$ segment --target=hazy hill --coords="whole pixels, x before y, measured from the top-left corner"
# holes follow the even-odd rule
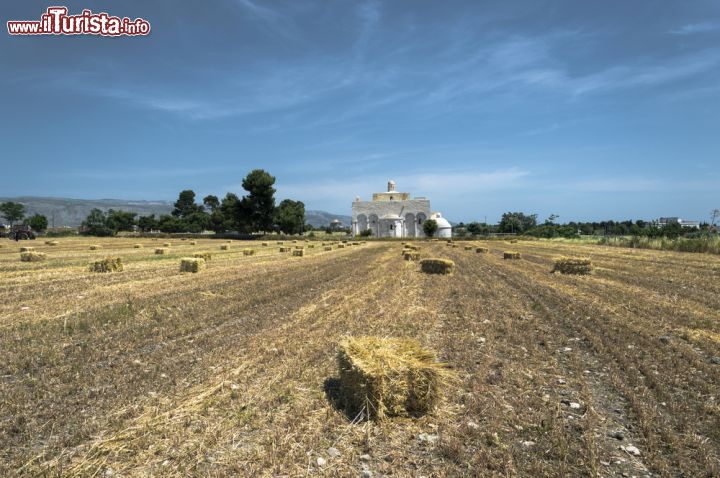
[[[164,201],[138,201],[111,199],[100,199],[94,200],[25,196],[10,198],[0,198],[0,202],[9,201],[19,202],[25,205],[27,215],[38,213],[46,216],[51,224],[56,227],[67,226],[79,226],[93,208],[98,208],[105,211],[109,209],[117,209],[134,212],[140,215],[154,214],[158,216],[162,214],[168,214],[173,210],[172,202]],[[350,216],[336,215],[323,211],[308,211],[306,213],[306,221],[315,227],[327,226],[334,219],[340,219],[344,225],[350,225]]]

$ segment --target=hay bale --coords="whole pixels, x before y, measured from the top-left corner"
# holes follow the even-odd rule
[[[394,416],[418,416],[432,411],[441,398],[443,388],[451,376],[450,372],[444,364],[438,362],[435,354],[412,339],[369,337],[351,337],[339,342],[338,362],[340,377],[339,401],[349,416],[357,416],[362,410],[366,418],[381,419]]]
[[[475,250],[476,253],[488,253],[489,251],[490,250],[486,247],[477,247]]]
[[[512,260],[518,259],[522,258],[520,252],[510,251],[507,251],[503,252],[503,258],[506,260]]]
[[[98,245],[90,245],[89,248],[89,250],[98,250],[102,249],[102,246]]]
[[[132,246],[136,249],[144,248],[143,247],[143,245],[141,244],[135,244]]]
[[[593,266],[590,258],[570,257],[560,257],[555,260],[554,269],[550,272],[559,272],[563,274],[588,275],[592,273]]]
[[[420,259],[420,253],[416,251],[409,251],[403,254],[403,256],[405,260],[410,261],[416,261]]]
[[[514,244],[518,242],[519,241],[515,239],[509,241],[511,242],[509,243]]]
[[[171,243],[167,242],[165,243],[163,243],[163,247],[171,247]]]
[[[21,253],[26,252],[34,252],[35,250],[35,248],[34,247],[26,246],[25,247],[21,247],[20,250]]]
[[[421,247],[416,245],[406,245],[405,248],[414,251],[420,251],[421,249]]]
[[[206,262],[211,260],[212,256],[213,255],[209,252],[199,252],[193,254],[193,258],[200,258],[206,261]]]
[[[255,254],[255,250],[253,249],[243,249],[243,255],[248,256],[254,255]]]
[[[280,247],[279,250],[280,253],[290,252],[291,250],[291,248],[289,247]]]
[[[473,249],[473,246],[467,245],[465,247],[464,245],[464,250],[469,251]]]
[[[276,244],[279,245],[283,245],[283,241],[277,241]]]
[[[456,264],[451,260],[444,259],[438,258],[428,258],[420,261],[421,268],[422,272],[433,274],[451,274]]]
[[[324,246],[324,251],[331,251],[333,250],[332,246]]]
[[[167,253],[167,249],[163,248],[156,248],[154,252],[157,255],[164,255]]]
[[[345,244],[341,243],[336,246],[339,248],[345,248]]]
[[[89,271],[92,272],[104,273],[113,272],[118,272],[123,271],[123,266],[121,258],[109,258],[109,257],[102,260],[95,261],[89,264]]]
[[[360,242],[352,242],[352,245],[357,246],[361,245],[360,244]]]
[[[195,246],[193,245],[197,245],[197,241],[190,241],[189,244]]]
[[[308,244],[307,247],[308,249],[315,248],[315,245],[313,244]]]
[[[229,246],[225,244],[224,244],[220,246],[220,249],[223,250],[229,250]]]
[[[206,264],[205,260],[202,258],[192,258],[188,257],[186,258],[182,258],[180,264],[180,272],[187,272],[196,273],[205,268]]]
[[[188,240],[186,239],[188,238],[182,238],[179,240],[184,241]]]
[[[293,248],[297,250],[300,249],[304,249],[305,247],[306,246],[299,245],[297,246],[296,246]]]
[[[292,255],[294,256],[303,257],[305,254],[305,250],[303,249],[304,248],[294,249]]]
[[[270,246],[269,245],[269,243],[267,242],[262,242],[261,246],[262,245],[264,247]]]
[[[20,253],[20,258],[22,262],[37,262],[44,261],[47,257],[45,253],[38,252],[32,251],[26,251]]]
[[[57,241],[45,241],[45,244],[51,246],[55,246],[59,245],[59,242]]]

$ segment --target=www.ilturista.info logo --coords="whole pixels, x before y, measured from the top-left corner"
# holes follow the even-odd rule
[[[148,35],[151,29],[149,22],[141,18],[133,19],[111,16],[105,12],[95,13],[85,8],[80,15],[68,15],[68,7],[58,6],[48,7],[39,21],[7,21],[8,34],[13,35],[78,35],[83,34],[107,36],[125,36]]]

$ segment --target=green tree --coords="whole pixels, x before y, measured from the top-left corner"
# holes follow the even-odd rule
[[[436,221],[433,219],[429,219],[424,222],[422,227],[424,232],[427,237],[433,237],[435,233],[436,233],[438,229],[438,225]]]
[[[86,235],[101,236],[109,236],[113,235],[113,231],[106,225],[107,216],[103,211],[97,208],[93,208],[82,224],[82,233]]]
[[[135,218],[138,214],[131,212],[119,210],[109,209],[106,215],[105,225],[109,229],[116,233],[120,231],[132,231],[134,226],[136,225]]]
[[[272,229],[275,210],[275,201],[274,194],[276,190],[273,186],[276,178],[260,168],[252,171],[243,179],[242,186],[248,193],[242,200],[236,216],[239,226],[244,227],[248,232],[264,231],[268,231]]]
[[[505,233],[514,233],[521,234],[537,225],[537,214],[527,215],[521,212],[508,212],[503,214],[499,226],[499,231]]]
[[[220,206],[220,201],[217,196],[211,195],[209,195],[204,198],[203,199],[203,203],[207,211],[212,213],[213,212],[217,210]]]
[[[46,216],[42,215],[36,213],[27,220],[28,225],[34,230],[40,232],[45,231],[48,227],[48,220]]]
[[[174,204],[174,209],[172,212],[172,216],[183,218],[197,212],[201,211],[203,208],[195,203],[195,192],[191,190],[184,190],[179,193],[178,200]]]
[[[152,230],[157,228],[157,221],[154,214],[146,216],[140,216],[138,219],[137,224],[142,232],[148,232]]]
[[[280,203],[275,213],[275,223],[284,234],[297,234],[303,232],[305,221],[305,207],[303,202],[286,199]]]
[[[17,221],[19,221],[23,219],[25,215],[25,208],[23,204],[10,201],[0,204],[0,214],[9,222],[11,226]]]

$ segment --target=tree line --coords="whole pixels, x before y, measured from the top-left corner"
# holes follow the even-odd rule
[[[287,234],[295,234],[303,232],[305,228],[305,207],[303,202],[286,199],[276,206],[274,183],[276,178],[262,169],[257,169],[250,172],[242,181],[242,187],[248,193],[240,197],[230,191],[221,199],[213,195],[208,195],[198,204],[194,190],[184,190],[180,192],[171,214],[140,216],[132,212],[112,210],[105,212],[94,208],[83,223],[81,229],[84,234],[102,236],[115,234],[120,231],[129,231],[138,228],[141,232],[159,231],[169,233],[198,233],[209,230],[219,233],[229,231],[236,231],[240,233],[269,232],[277,231]]]

